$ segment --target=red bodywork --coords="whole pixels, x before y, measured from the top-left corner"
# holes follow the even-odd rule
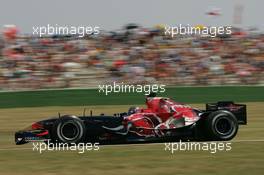
[[[163,130],[173,129],[185,126],[192,124],[197,121],[199,117],[193,109],[189,106],[178,103],[168,98],[156,97],[148,97],[146,100],[147,109],[138,108],[135,113],[125,118],[126,123],[131,123],[132,125],[130,131],[136,133],[137,135],[144,136],[162,135],[164,134]]]

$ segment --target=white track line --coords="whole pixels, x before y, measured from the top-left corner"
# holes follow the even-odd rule
[[[8,148],[0,148],[0,151],[7,151],[11,150],[9,151],[23,150],[30,150],[31,149],[32,150],[34,148],[20,148],[8,147],[10,148],[6,147]]]
[[[101,147],[111,147],[109,146],[118,147],[134,146],[154,145],[164,145],[166,143],[178,143],[176,142],[167,142],[163,143],[146,143],[130,144],[123,144],[117,145],[119,144],[115,145],[101,145]],[[235,143],[250,142],[264,142],[264,140],[235,140],[231,141],[214,141],[200,142],[197,143],[203,143],[218,142],[226,142]],[[185,143],[187,142],[182,142]],[[192,142],[191,140],[190,142]]]
[[[229,141],[232,142],[236,143],[243,142],[264,142],[264,140],[235,140],[233,141]]]
[[[162,145],[165,143],[141,143],[137,144],[128,144],[112,145],[102,145],[99,147],[122,147],[133,146],[154,145]],[[19,147],[12,147],[0,148],[0,151],[7,151],[11,150],[9,151],[24,150],[33,150],[33,148],[25,148],[21,147],[17,146]],[[264,142],[264,140],[234,140],[229,142],[234,143],[250,142]],[[169,143],[168,141],[167,143]],[[173,143],[172,141],[171,143]]]

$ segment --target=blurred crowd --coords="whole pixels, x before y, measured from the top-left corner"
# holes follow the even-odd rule
[[[167,85],[179,86],[208,85],[255,85],[264,84],[264,36],[260,33],[238,29],[234,29],[232,35],[221,35],[216,37],[193,35],[176,36],[173,38],[164,35],[162,27],[145,28],[134,25],[128,25],[122,29],[112,32],[101,31],[99,35],[91,35],[81,38],[74,36],[49,36],[40,38],[32,35],[23,35],[12,31],[0,33],[0,90],[16,90],[31,89],[54,88],[89,87],[96,87],[100,84],[108,84],[114,82],[122,82],[132,84],[148,84],[159,83]]]

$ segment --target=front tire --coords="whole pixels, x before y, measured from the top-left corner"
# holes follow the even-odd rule
[[[236,136],[238,129],[238,123],[236,118],[231,112],[227,111],[215,111],[217,112],[212,112],[206,119],[206,127],[207,137],[208,135],[211,140],[220,140],[224,141],[226,140],[230,140]]]
[[[82,120],[75,116],[65,115],[67,116],[63,116],[56,121],[53,126],[52,131],[52,141],[54,142],[63,143],[67,143],[71,144],[74,143],[78,143],[84,140],[85,139],[86,131],[85,126]]]

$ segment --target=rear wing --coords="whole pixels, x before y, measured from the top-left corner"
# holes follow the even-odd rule
[[[242,125],[246,125],[247,123],[247,116],[246,105],[244,104],[237,104],[232,101],[220,101],[216,103],[207,103],[206,106],[206,110],[209,111],[223,110],[227,110],[233,113],[237,119],[238,123]]]

